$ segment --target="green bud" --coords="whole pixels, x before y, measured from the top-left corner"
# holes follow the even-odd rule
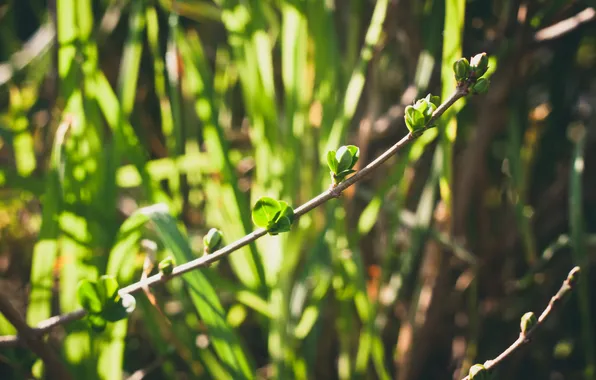
[[[223,240],[223,235],[221,231],[215,228],[211,228],[208,232],[203,238],[204,246],[206,253],[210,253],[218,249],[221,244]]]
[[[161,274],[166,276],[171,274],[172,273],[175,266],[175,261],[173,257],[169,256],[168,256],[159,263],[158,267]]]
[[[537,324],[538,320],[536,316],[533,312],[526,312],[521,318],[520,326],[521,332],[524,335],[530,330]]]
[[[467,80],[470,73],[470,64],[466,58],[460,58],[460,59],[456,61],[453,65],[453,69],[455,76],[457,82],[459,82]]]
[[[424,104],[424,110],[420,109],[423,114],[425,118],[425,124],[429,121],[437,107],[437,106],[434,101],[437,101],[438,96],[433,96],[429,93],[422,101]]]
[[[481,78],[476,81],[472,88],[472,92],[476,94],[482,94],[487,92],[490,84],[489,80],[485,78]]]
[[[424,99],[420,99],[415,103],[414,108],[417,110],[426,118],[427,113],[430,106],[429,102],[426,101],[426,98],[422,98]]]
[[[425,123],[425,118],[423,113],[418,109],[421,105],[420,100],[413,106],[406,106],[405,113],[404,117],[407,127],[411,133],[415,132],[420,129],[424,127]]]
[[[471,72],[472,70],[474,78],[479,78],[487,72],[488,68],[488,56],[484,52],[473,57],[470,62]]]
[[[489,372],[488,371],[485,367],[484,365],[479,364],[475,364],[470,368],[469,373],[469,379],[472,380],[484,380],[488,379]]]
[[[429,99],[430,103],[431,103],[436,107],[435,109],[439,107],[440,103],[440,96],[434,96],[430,94],[428,95]]]

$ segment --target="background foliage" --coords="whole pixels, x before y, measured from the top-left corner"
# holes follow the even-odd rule
[[[472,364],[494,357],[519,335],[519,317],[529,310],[540,312],[573,264],[583,268],[582,286],[563,311],[536,336],[531,348],[519,353],[498,370],[499,378],[594,378],[596,355],[593,326],[595,277],[588,272],[596,252],[596,134],[594,128],[596,42],[592,1],[366,0],[47,0],[6,1],[0,7],[0,289],[32,324],[79,307],[75,294],[77,281],[112,273],[123,286],[139,280],[149,252],[139,243],[145,238],[158,242],[157,260],[171,254],[179,264],[202,254],[202,238],[212,226],[221,229],[228,243],[253,230],[250,207],[262,195],[283,200],[296,207],[330,186],[325,152],[351,143],[360,147],[359,168],[406,134],[403,108],[430,92],[445,99],[455,87],[451,64],[458,58],[486,51],[491,57],[492,84],[488,94],[462,100],[443,117],[440,128],[429,131],[366,180],[293,224],[291,232],[263,238],[211,267],[192,272],[154,289],[156,308],[144,294],[137,297],[137,309],[128,320],[113,323],[103,334],[94,334],[82,320],[54,330],[48,337],[76,379],[177,378],[381,379],[462,378]],[[0,348],[0,375],[7,379],[42,377],[43,364],[25,348]],[[569,30],[546,28],[578,14]],[[14,329],[0,314],[0,334],[15,334]],[[164,208],[136,209],[162,203]]]

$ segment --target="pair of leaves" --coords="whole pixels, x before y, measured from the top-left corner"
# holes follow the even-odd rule
[[[130,295],[126,295],[122,297],[118,294],[119,284],[113,276],[103,275],[96,281],[92,281],[84,279],[79,282],[77,289],[77,297],[80,304],[88,313],[87,319],[91,326],[94,330],[100,332],[104,330],[108,322],[115,322],[125,318],[135,309],[135,299]]]
[[[279,201],[269,197],[261,197],[255,204],[252,211],[252,218],[254,223],[261,228],[266,228],[270,235],[276,235],[280,233],[289,231],[295,217],[292,207],[283,201]]]
[[[407,127],[411,133],[424,129],[430,121],[434,112],[440,104],[440,100],[438,96],[433,96],[429,94],[424,98],[419,100],[413,105],[406,106],[404,118]]]
[[[356,172],[353,169],[359,158],[359,148],[353,145],[341,146],[337,151],[328,151],[327,156],[327,163],[331,173],[333,184],[336,185],[341,182],[350,174]]]

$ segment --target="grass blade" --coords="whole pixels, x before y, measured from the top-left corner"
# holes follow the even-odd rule
[[[346,90],[341,110],[337,116],[325,145],[323,152],[331,150],[337,149],[344,138],[349,123],[353,117],[361,95],[364,86],[367,66],[374,54],[374,50],[380,39],[389,1],[387,0],[377,0],[370,24],[365,37],[364,45],[360,53],[360,58],[358,63],[354,69]]]
[[[220,359],[236,379],[252,378],[254,371],[243,351],[235,332],[227,325],[224,310],[215,291],[205,276],[201,271],[192,271],[183,276],[184,281],[188,284],[192,300],[197,312],[201,317],[209,332],[209,337]],[[154,226],[163,243],[173,254],[177,262],[186,262],[195,258],[185,237],[178,228],[174,219],[168,214],[167,209],[160,205],[156,205],[139,210],[139,212],[147,216]]]
[[[574,144],[572,164],[572,169],[570,174],[569,197],[569,216],[572,246],[573,259],[576,265],[580,266],[584,272],[587,272],[589,262],[586,250],[585,218],[584,213],[582,184],[585,164],[584,160],[586,140],[586,133],[585,126],[581,125],[575,125],[570,128],[569,133],[571,139]],[[588,281],[589,277],[585,274],[580,278],[578,296],[582,335],[585,354],[585,369],[584,371],[586,378],[593,378],[596,374],[596,349],[594,343],[593,336],[594,332],[593,327],[590,302],[590,289]]]

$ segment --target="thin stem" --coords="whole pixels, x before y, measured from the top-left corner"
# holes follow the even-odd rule
[[[571,291],[573,290],[578,281],[579,277],[580,268],[576,266],[569,273],[558,292],[552,297],[549,303],[540,316],[536,324],[525,333],[521,331],[518,338],[505,350],[494,359],[485,362],[484,367],[488,370],[490,370],[499,364],[522,346],[530,342],[530,339],[540,327],[553,310],[560,306],[564,297]],[[469,375],[461,379],[464,380],[469,380]]]
[[[390,148],[355,174],[334,187],[330,188],[294,210],[296,217],[303,215],[334,198],[338,198],[344,190],[362,179],[380,166],[406,145],[419,137],[427,130],[433,127],[437,119],[458,100],[469,93],[469,84],[465,83],[456,88],[455,92],[437,108],[425,127],[405,136]],[[238,240],[212,253],[175,267],[170,275],[164,276],[159,273],[141,280],[118,290],[120,295],[136,293],[147,287],[152,287],[158,284],[166,282],[173,278],[184,274],[195,269],[209,265],[227,256],[231,253],[251,243],[268,233],[266,229],[258,229]],[[50,318],[40,323],[36,328],[32,329],[37,335],[43,335],[53,328],[84,317],[87,313],[83,308],[73,312]],[[0,348],[19,344],[20,338],[15,336],[0,337]]]

